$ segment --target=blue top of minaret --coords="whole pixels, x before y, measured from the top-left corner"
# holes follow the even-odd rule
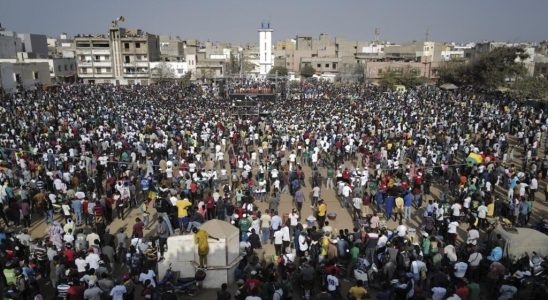
[[[270,22],[271,21],[262,21],[261,24],[261,29],[271,29]]]

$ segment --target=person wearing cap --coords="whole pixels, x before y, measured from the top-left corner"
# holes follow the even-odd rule
[[[453,274],[455,278],[460,279],[464,278],[466,274],[468,268],[468,264],[464,262],[460,261],[454,264],[454,272]]]
[[[327,283],[327,288],[328,292],[332,295],[332,297],[336,298],[338,297],[340,282],[339,284],[339,280],[336,275],[336,271],[334,270],[333,270],[327,275],[326,279]]]
[[[89,282],[88,280],[88,287],[84,292],[84,299],[87,300],[101,300],[102,298],[103,292],[97,285],[96,287],[96,283],[94,280],[90,280]]]
[[[110,291],[109,296],[112,297],[112,300],[124,300],[125,294],[127,293],[127,289],[125,285],[121,282],[117,280],[114,280],[114,286]]]

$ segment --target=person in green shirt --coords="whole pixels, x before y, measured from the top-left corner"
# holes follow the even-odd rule
[[[469,290],[469,300],[479,300],[480,298],[480,285],[474,281],[471,281],[467,286],[467,287]]]
[[[351,264],[352,266],[356,265],[356,263],[360,253],[360,248],[358,247],[360,243],[359,242],[355,242],[353,246],[350,251],[351,257]]]
[[[334,171],[332,167],[330,166],[328,166],[327,171],[326,178],[327,176],[326,187],[328,189],[333,189],[334,187],[333,179],[334,177]]]
[[[248,237],[249,228],[251,227],[251,221],[248,216],[245,216],[241,218],[239,222],[239,226],[241,235],[241,241],[247,241]]]
[[[235,195],[237,203],[238,204],[240,204],[242,200],[243,194],[241,190],[237,190],[236,194]]]
[[[431,245],[428,233],[424,232],[423,234],[422,247],[423,255],[425,258],[430,256],[430,247]]]

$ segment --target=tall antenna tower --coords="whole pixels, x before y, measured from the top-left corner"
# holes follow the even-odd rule
[[[378,43],[379,41],[380,32],[380,28],[377,27],[374,29],[375,43]]]
[[[425,36],[425,42],[428,42],[430,37],[430,28],[429,25],[426,29]]]

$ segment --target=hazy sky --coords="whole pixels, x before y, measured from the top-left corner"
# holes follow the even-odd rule
[[[321,33],[327,33],[331,36],[342,36],[359,40],[373,40],[375,27],[380,28],[380,37],[384,40],[397,41],[424,40],[426,28],[430,28],[430,39],[438,41],[476,41],[480,40],[535,41],[548,39],[548,0],[332,0],[139,0],[0,0],[0,21],[7,29],[22,32],[42,33],[55,36],[64,31],[72,35],[79,33],[88,34],[105,33],[112,19],[122,15],[126,17],[125,27],[140,28],[151,33],[177,35],[185,39],[196,38],[202,40],[244,42],[258,40],[257,30],[262,20],[269,20],[274,30],[273,39],[278,40],[308,34],[316,37]]]

